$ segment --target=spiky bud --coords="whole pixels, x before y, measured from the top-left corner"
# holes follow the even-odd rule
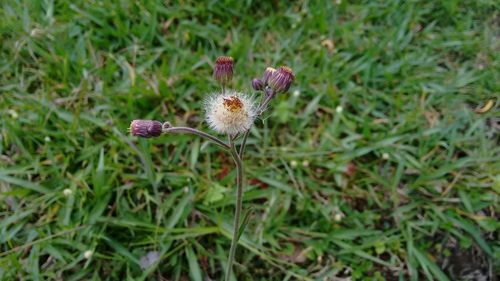
[[[225,85],[229,83],[232,79],[233,75],[233,58],[228,56],[220,56],[216,59],[213,76],[215,80],[219,82],[220,84]]]
[[[294,80],[295,76],[291,68],[285,66],[281,66],[280,68],[273,73],[269,79],[268,83],[269,85],[276,93],[285,92],[287,91]]]
[[[275,69],[271,67],[267,67],[264,73],[262,80],[265,86],[268,85],[269,80],[272,75],[276,72],[276,69]]]
[[[130,131],[133,136],[137,136],[146,138],[157,137],[161,135],[162,133],[163,125],[161,122],[154,120],[133,120],[131,123],[130,127]]]
[[[252,80],[252,86],[254,90],[259,91],[263,90],[264,88],[264,84],[262,80],[256,78]]]

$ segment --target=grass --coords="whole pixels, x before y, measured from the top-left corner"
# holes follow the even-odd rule
[[[5,0],[0,5],[0,280],[63,280],[221,280],[231,237],[235,176],[231,159],[215,147],[189,136],[174,135],[150,140],[135,139],[126,132],[131,119],[150,118],[206,129],[201,108],[203,96],[218,89],[211,77],[212,61],[220,54],[236,58],[236,88],[251,91],[250,79],[261,75],[266,66],[290,65],[298,76],[290,94],[279,95],[266,117],[251,134],[245,160],[247,179],[244,206],[254,210],[240,242],[235,270],[238,280],[397,280],[458,280],[456,269],[469,266],[498,275],[500,255],[498,212],[500,185],[499,110],[499,4],[495,1],[300,1],[289,3],[278,1],[182,1],[182,5],[166,1],[25,1]],[[162,259],[143,271],[139,260],[151,251],[158,251]],[[494,107],[486,113],[474,112],[493,98]],[[473,252],[483,263],[465,260]],[[87,260],[86,250],[94,254]]]

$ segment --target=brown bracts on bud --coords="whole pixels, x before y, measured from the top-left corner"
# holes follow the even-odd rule
[[[263,90],[264,88],[264,82],[261,80],[256,78],[252,80],[252,86],[254,90],[259,91]]]
[[[133,120],[130,125],[130,131],[133,136],[137,136],[146,138],[157,137],[161,135],[162,133],[163,125],[161,122],[154,120]]]
[[[231,81],[233,76],[233,58],[228,56],[221,56],[216,59],[213,76],[215,80],[219,82],[220,84],[225,85]]]
[[[264,73],[262,81],[263,81],[264,85],[268,85],[270,77],[276,72],[276,69],[275,69],[271,67],[267,67]]]
[[[273,73],[269,79],[268,85],[269,83],[269,85],[276,93],[285,92],[287,91],[294,80],[295,76],[291,68],[285,66],[281,66],[280,68]]]

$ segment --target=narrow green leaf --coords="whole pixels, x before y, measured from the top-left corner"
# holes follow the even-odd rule
[[[293,193],[293,190],[291,186],[287,184],[281,182],[274,179],[269,178],[265,177],[259,177],[258,179],[265,183],[266,183],[276,188],[288,193]]]
[[[195,138],[191,146],[190,165],[190,169],[193,170],[194,170],[198,161],[198,159],[200,148],[200,138]]]
[[[243,216],[243,218],[239,227],[237,239],[239,240],[239,239],[244,232],[245,229],[249,221],[250,217],[250,216],[254,211],[254,207],[252,206],[249,208],[248,208]]]
[[[196,255],[195,255],[191,246],[187,246],[189,247],[186,247],[186,254],[188,261],[190,272],[191,280],[198,281],[202,281],[202,272],[197,259]]]
[[[106,236],[107,237],[103,237],[107,244],[115,250],[117,254],[118,254],[124,257],[130,262],[132,262],[136,264],[136,265],[140,265],[139,260],[128,250],[121,244],[118,242]]]
[[[423,253],[418,249],[416,247],[412,249],[415,256],[419,262],[428,278],[428,279],[432,280],[433,279],[430,275],[429,270],[438,280],[443,281],[449,281],[448,277],[438,268],[436,264],[427,257],[425,253]]]
[[[186,207],[193,197],[189,191],[180,201],[177,206],[173,211],[173,212],[167,221],[166,227],[169,228],[173,228],[178,222],[182,215],[186,210]]]
[[[2,181],[24,188],[41,193],[46,194],[50,192],[50,190],[38,184],[28,181],[12,177],[5,175],[0,175],[0,181]]]
[[[31,280],[41,280],[40,277],[40,264],[39,260],[40,256],[40,247],[39,245],[35,245],[31,248],[28,260],[28,264],[27,269],[31,276]]]
[[[463,219],[458,219],[451,217],[448,218],[456,225],[462,228],[474,238],[478,244],[489,256],[493,256],[493,251],[487,243],[482,237],[481,233],[480,232],[480,228],[476,227]]]
[[[93,205],[92,209],[89,214],[89,222],[91,223],[95,223],[95,222],[102,214],[106,208],[108,204],[111,197],[111,194],[107,194],[103,196],[98,198],[97,197],[97,202]]]

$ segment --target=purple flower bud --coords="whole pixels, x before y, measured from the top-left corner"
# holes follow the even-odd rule
[[[130,127],[130,131],[133,136],[137,136],[146,138],[157,137],[161,135],[162,131],[163,125],[161,122],[154,120],[133,120],[131,123]]]
[[[252,86],[254,90],[259,91],[263,90],[264,88],[264,84],[262,80],[256,78],[252,80]]]
[[[269,79],[276,71],[277,70],[271,67],[267,67],[264,73],[262,81],[263,81],[264,85],[268,85]]]
[[[221,56],[216,59],[213,75],[215,80],[219,82],[220,84],[225,85],[232,80],[233,74],[233,58],[228,56]]]
[[[282,92],[286,92],[289,88],[295,78],[295,76],[291,68],[284,66],[282,66],[272,74],[269,79],[268,83],[271,88],[277,93]]]

